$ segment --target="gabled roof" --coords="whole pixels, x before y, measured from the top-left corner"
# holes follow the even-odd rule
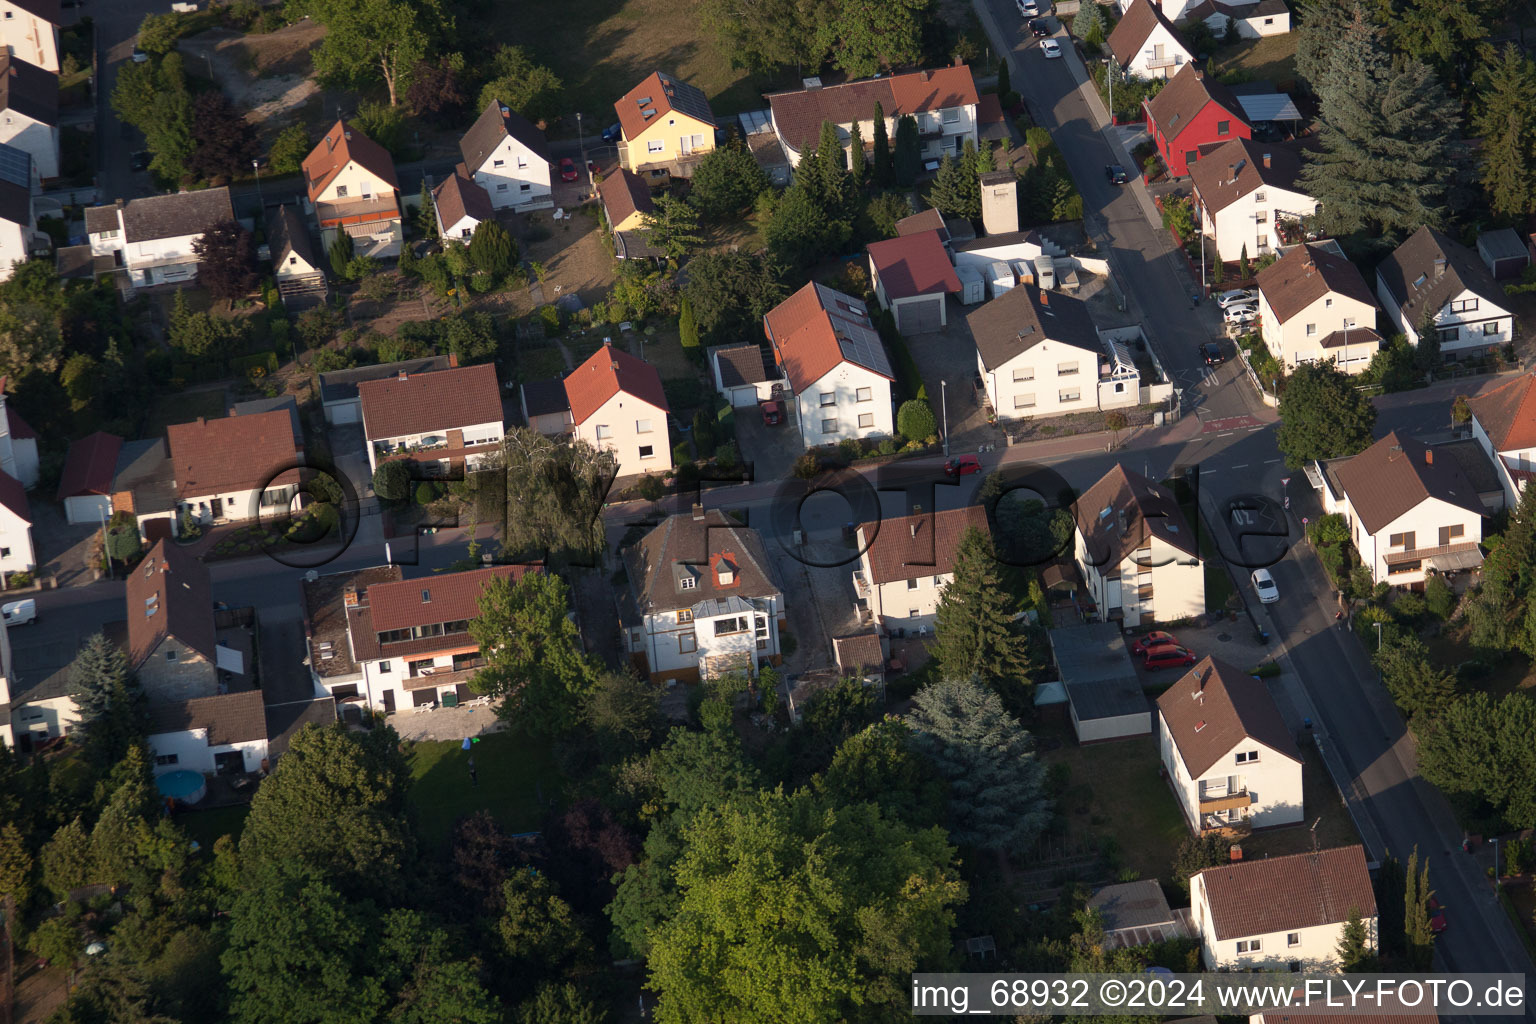
[[[891,582],[952,573],[961,538],[973,526],[989,537],[990,529],[983,506],[973,505],[955,509],[862,523],[857,530],[866,546],[871,578],[868,583],[875,586]]]
[[[1256,282],[1277,320],[1283,324],[1324,296],[1333,294],[1351,298],[1375,308],[1375,298],[1357,267],[1343,256],[1322,246],[1304,243],[1296,246],[1257,275]],[[1370,328],[1374,324],[1363,324],[1359,326]]]
[[[60,502],[69,497],[92,495],[108,495],[112,493],[117,460],[123,444],[122,437],[99,431],[70,443],[60,480],[57,497]]]
[[[413,374],[403,371],[393,376],[358,383],[365,437],[371,441],[503,421],[500,389],[494,364],[486,364]]]
[[[320,392],[323,403],[328,405],[358,398],[358,386],[366,381],[395,377],[401,372],[416,374],[431,372],[451,368],[454,364],[453,356],[441,355],[334,371],[319,374]]]
[[[600,200],[608,217],[610,226],[622,223],[635,213],[648,214],[654,211],[654,205],[649,189],[639,177],[621,166],[599,182],[597,188]]]
[[[774,378],[769,372],[762,348],[755,343],[730,346],[717,346],[709,350],[718,368],[721,387],[742,387],[768,381]]]
[[[1086,906],[1099,912],[1102,925],[1106,933],[1127,929],[1144,928],[1173,923],[1176,919],[1158,881],[1154,879],[1143,879],[1106,886],[1096,891],[1088,900]]]
[[[669,516],[626,552],[626,563],[637,606],[643,615],[689,608],[712,598],[765,598],[782,594],[759,531],[736,522],[717,509]],[[730,585],[722,585],[716,570],[722,559],[734,572]],[[683,580],[692,581],[685,590]]]
[[[821,87],[788,91],[768,95],[774,125],[781,142],[798,152],[817,143],[823,121],[841,126],[873,120],[875,104],[879,103],[885,116],[892,119],[907,115],[978,104],[978,93],[970,70],[965,64]]]
[[[1215,937],[1219,941],[1345,923],[1353,908],[1367,921],[1378,914],[1375,897],[1362,846],[1351,846],[1233,863],[1200,871]]]
[[[56,26],[61,24],[61,0],[8,0],[15,6]]]
[[[1185,65],[1146,106],[1152,120],[1170,143],[1193,122],[1209,103],[1215,103],[1226,111],[1236,121],[1247,124],[1240,105],[1229,89],[1191,64]]]
[[[880,637],[872,628],[860,633],[833,638],[834,660],[841,672],[861,676],[871,674],[882,674],[885,670],[885,659]]]
[[[281,205],[268,208],[266,221],[269,249],[274,266],[281,266],[290,254],[295,255],[312,267],[323,272],[323,266],[316,260],[307,225],[298,212],[297,206]]]
[[[521,385],[522,402],[526,413],[530,417],[556,414],[569,412],[569,404],[562,377],[555,377],[550,379],[526,382]]]
[[[266,740],[268,736],[264,697],[260,689],[252,689],[234,693],[221,694],[181,701],[150,704],[146,710],[148,721],[146,728],[148,736],[206,729],[206,744],[211,747]]]
[[[1118,567],[1149,538],[1155,538],[1189,556],[1198,557],[1197,540],[1175,498],[1168,488],[1117,464],[1077,500],[1073,507],[1074,520],[1086,543],[1088,561],[1106,571]]]
[[[580,425],[597,413],[602,406],[620,392],[626,393],[666,413],[669,408],[659,373],[653,366],[605,341],[604,345],[565,378],[565,388],[574,423]]]
[[[0,504],[24,522],[31,523],[30,509],[24,488],[18,479],[0,469]]]
[[[338,120],[305,159],[302,166],[310,200],[314,202],[337,174],[351,162],[355,162],[398,191],[399,185],[393,161],[388,152],[380,145],[346,124],[345,120]]]
[[[978,351],[986,368],[995,370],[1045,340],[1051,340],[1087,351],[1097,357],[1104,354],[1098,334],[1085,302],[1060,293],[1043,292],[1033,285],[1021,285],[965,314]],[[1095,360],[1093,376],[1097,378],[1097,364]]]
[[[1244,139],[1235,139],[1223,144],[1191,165],[1189,171],[1192,182],[1206,208],[1213,213],[1219,212],[1238,200],[1261,188],[1275,188],[1296,193],[1300,192],[1299,178],[1302,166],[1299,152],[1293,147]]]
[[[1208,655],[1158,698],[1157,705],[1191,780],[1199,778],[1245,741],[1255,741],[1300,764],[1300,752],[1264,682]]]
[[[1191,49],[1172,23],[1163,12],[1160,5],[1149,0],[1134,0],[1107,39],[1108,47],[1122,66],[1129,65],[1140,52],[1154,29],[1160,24],[1167,31],[1188,57],[1193,55]]]
[[[952,293],[960,291],[959,280],[938,231],[926,231],[921,233],[870,243],[866,248],[887,296],[892,300],[927,294]]]
[[[942,215],[937,209],[931,207],[903,218],[895,222],[897,237],[919,234],[930,230],[938,232],[941,241],[949,241],[949,234]]]
[[[479,598],[488,583],[497,578],[521,579],[528,571],[540,572],[538,565],[508,564],[461,572],[445,573],[413,579],[376,583],[367,588],[367,599],[373,631],[378,632],[473,619],[479,616]]]
[[[278,411],[209,420],[201,417],[190,423],[175,424],[167,427],[167,438],[178,499],[187,499],[230,493],[297,482],[300,448],[294,435],[292,418],[287,411]]]
[[[0,109],[13,111],[34,121],[51,126],[58,123],[59,83],[58,75],[31,64],[6,52],[0,52]]]
[[[208,569],[192,553],[168,540],[160,540],[129,575],[126,586],[128,657],[131,669],[138,669],[168,635],[212,661],[216,660],[216,632]]]
[[[145,197],[129,201],[121,210],[125,243],[131,243],[198,234],[217,224],[236,219],[228,186],[169,195]]]
[[[108,231],[120,230],[121,226],[121,220],[120,215],[124,204],[120,200],[112,204],[103,206],[89,207],[84,210],[84,220],[86,228],[88,234],[98,234]]]
[[[460,147],[463,160],[471,175],[478,170],[505,139],[510,138],[522,145],[541,161],[548,163],[550,158],[545,137],[539,129],[520,114],[506,106],[498,99],[493,99],[461,139]]]
[[[1484,508],[1473,485],[1454,458],[1434,459],[1432,451],[1419,441],[1398,435],[1394,430],[1369,448],[1337,466],[1335,473],[1361,523],[1370,533],[1375,534],[1429,498],[1435,498],[1478,515],[1483,514]]]
[[[1472,413],[1487,435],[1496,452],[1536,447],[1536,374],[1525,374],[1468,400]]]
[[[1438,314],[1445,304],[1464,291],[1470,291],[1485,300],[1500,306],[1505,300],[1504,293],[1476,253],[1437,230],[1424,226],[1407,239],[1377,266],[1378,276],[1398,303],[1409,326],[1415,328],[1424,316]]]
[[[625,140],[635,140],[651,126],[675,111],[711,125],[717,124],[705,94],[697,88],[663,72],[654,72],[616,103],[615,107]]]
[[[811,281],[766,314],[765,325],[775,351],[775,359],[783,368],[793,390],[797,393],[813,385],[842,362],[850,362],[892,380],[894,374],[883,344],[862,301]]]
[[[448,176],[434,191],[434,200],[440,222],[444,228],[458,224],[466,215],[474,219],[477,223],[492,219],[494,211],[489,195],[481,186],[466,175],[464,165],[460,164],[454,174]]]

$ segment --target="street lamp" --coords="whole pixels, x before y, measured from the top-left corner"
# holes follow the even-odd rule
[[[259,159],[253,157],[252,162],[253,170],[255,174],[256,184],[258,192],[258,200],[259,206],[264,213],[264,202],[261,190],[259,174]]]
[[[1373,624],[1377,634],[1378,640],[1378,653],[1382,647],[1382,630],[1383,622],[1378,621]]]
[[[1500,884],[1498,850],[1499,838],[1495,836],[1492,840],[1494,852],[1494,874],[1493,899],[1497,902],[1499,894]]]
[[[947,380],[941,379],[941,408],[943,420],[943,449],[946,459],[950,453],[949,440],[947,426]]]
[[[1349,373],[1348,364],[1349,364],[1348,349],[1348,334],[1350,329],[1354,323],[1353,318],[1343,320],[1343,364],[1344,372]]]
[[[589,185],[593,182],[591,172],[587,166],[587,162],[585,158],[584,139],[584,135],[582,131],[582,114],[577,111],[576,118],[578,129],[579,155],[582,162],[583,171],[588,175]]]

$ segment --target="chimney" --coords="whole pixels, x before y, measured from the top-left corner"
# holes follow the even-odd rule
[[[694,503],[692,507],[692,521],[699,522],[703,521],[706,517],[705,511],[702,503]]]
[[[1235,180],[1238,170],[1238,163],[1231,163],[1229,166],[1229,183]]]
[[[1272,164],[1272,154],[1266,151],[1262,156],[1263,166],[1267,169],[1271,168]]]
[[[403,369],[398,372],[398,380],[402,382],[408,380],[408,374],[406,370]]]
[[[982,175],[981,192],[983,228],[987,235],[1005,234],[1019,231],[1020,223],[1017,189],[1018,184],[1016,175],[1006,171],[1001,174],[994,172]]]
[[[206,421],[204,417],[199,416],[196,421],[196,422],[199,427],[203,427],[206,425]]]
[[[1433,452],[1431,448],[1426,448],[1425,455],[1425,461],[1426,465],[1433,465]]]
[[[459,364],[457,354],[450,352],[447,358],[448,368],[457,368]]]
[[[1193,74],[1194,79],[1197,81],[1203,81],[1204,75],[1202,70],[1196,69]]]
[[[1041,307],[1049,306],[1049,294],[1046,290],[1041,290],[1039,296]]]
[[[1447,261],[1443,255],[1434,259],[1434,277],[1437,279],[1443,275]]]
[[[348,608],[358,607],[359,602],[359,595],[354,587],[347,587],[344,593],[344,606]]]

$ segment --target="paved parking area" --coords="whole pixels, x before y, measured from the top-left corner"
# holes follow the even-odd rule
[[[765,426],[757,409],[750,408],[737,408],[734,419],[738,450],[743,460],[753,463],[755,480],[760,482],[786,479],[791,476],[793,463],[804,451],[798,429],[787,417],[793,414],[786,406],[786,421],[774,427]]]
[[[976,347],[964,315],[977,306],[965,306],[950,298],[947,314],[948,325],[941,331],[907,337],[906,344],[921,374],[936,417],[943,423],[946,411],[952,450],[975,450],[979,445],[999,443],[1003,440],[1001,430],[987,422],[985,411],[973,385],[977,372]]]

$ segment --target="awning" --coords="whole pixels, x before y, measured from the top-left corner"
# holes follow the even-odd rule
[[[1443,572],[1459,571],[1478,568],[1483,564],[1483,554],[1477,549],[1458,551],[1435,555],[1426,559],[1427,564]]]

